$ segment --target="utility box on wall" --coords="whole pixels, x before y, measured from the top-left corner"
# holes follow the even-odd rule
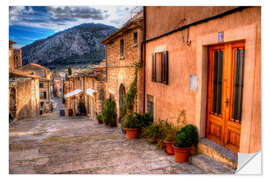
[[[190,90],[196,92],[198,91],[198,75],[190,75]]]

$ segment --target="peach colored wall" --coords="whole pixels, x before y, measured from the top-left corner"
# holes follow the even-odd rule
[[[185,110],[186,114],[186,120],[191,123],[197,126],[199,130],[200,137],[204,137],[205,130],[207,75],[207,46],[218,43],[217,38],[218,32],[224,31],[224,42],[229,42],[242,40],[246,40],[246,52],[245,79],[242,128],[240,144],[240,152],[246,153],[255,152],[261,148],[260,133],[261,121],[260,114],[261,102],[260,65],[261,58],[260,54],[261,42],[260,32],[261,24],[261,11],[260,7],[251,7],[220,18],[203,23],[189,28],[189,37],[192,43],[188,46],[182,42],[182,36],[186,40],[188,29],[183,30],[147,43],[146,46],[146,94],[154,95],[154,114],[155,120],[167,120],[174,124],[181,110]],[[151,81],[152,63],[152,53],[167,50],[169,58],[169,84],[167,85]],[[199,79],[198,83],[199,87],[198,92],[190,91],[190,75],[198,75]],[[196,6],[192,12],[197,11]]]
[[[149,39],[165,33],[173,30],[184,25],[190,24],[190,23],[216,15],[232,9],[236,8],[236,6],[207,6],[201,7],[197,6],[160,6],[162,7],[156,6],[147,6],[146,9],[146,20],[147,22],[146,27],[147,31],[146,35],[146,39]]]

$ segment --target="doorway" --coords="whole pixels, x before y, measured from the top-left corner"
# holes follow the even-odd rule
[[[245,50],[245,42],[241,41],[241,42],[228,43],[219,45],[211,46],[208,49],[208,79],[207,102],[207,114],[206,133],[206,137],[218,143],[235,152],[239,152],[241,128],[242,114],[242,110],[244,79]]]
[[[125,102],[124,101],[124,97],[126,93],[125,88],[123,84],[121,84],[119,88],[119,113],[120,111],[119,115],[120,113],[119,117],[119,121],[117,121],[121,124],[122,123],[123,113],[121,113],[123,107]]]
[[[16,92],[15,88],[11,88],[10,93],[10,95],[9,99],[10,97],[9,101],[10,99],[9,106],[9,114],[10,112],[12,116],[15,117],[16,115]]]

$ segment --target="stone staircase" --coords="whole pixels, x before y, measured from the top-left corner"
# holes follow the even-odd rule
[[[197,154],[194,155],[189,158],[189,162],[194,165],[201,169],[207,173],[222,174],[233,174],[237,168],[237,153],[235,153],[224,147],[215,142],[205,138],[199,139]]]

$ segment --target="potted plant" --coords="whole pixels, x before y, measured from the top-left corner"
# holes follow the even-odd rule
[[[126,113],[124,122],[123,126],[125,131],[126,131],[126,135],[127,139],[132,139],[137,138],[138,134],[138,123],[134,117],[134,114],[132,113],[128,114],[127,115]]]
[[[102,114],[98,114],[97,116],[96,114],[96,119],[97,119],[99,124],[103,124],[103,118]]]
[[[103,120],[106,125],[111,125],[109,126],[115,127],[116,125],[117,114],[116,111],[116,102],[113,100],[109,98],[110,99],[106,99],[103,106],[103,110],[102,114],[103,116]]]
[[[79,101],[78,107],[79,115],[84,116],[86,115],[86,109],[85,105],[83,101],[81,101],[80,103]]]
[[[175,136],[176,143],[173,145],[175,157],[176,162],[187,162],[192,146],[193,145],[197,145],[198,141],[198,135],[197,128],[193,125],[189,124],[185,126],[180,130],[176,132],[176,138]]]
[[[173,145],[175,142],[176,133],[176,129],[172,127],[167,130],[167,134],[164,140],[164,143],[166,148],[166,152],[168,155],[172,155],[174,154]]]

